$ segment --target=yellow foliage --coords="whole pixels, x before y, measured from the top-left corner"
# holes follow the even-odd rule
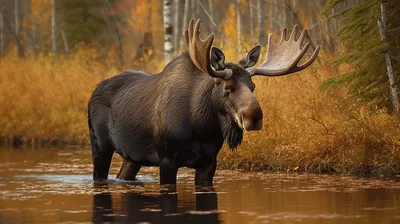
[[[222,150],[219,156],[220,168],[236,168],[252,170],[263,170],[329,172],[345,173],[349,172],[360,173],[360,168],[381,166],[388,167],[394,171],[400,171],[400,120],[384,111],[371,110],[367,105],[348,99],[346,87],[336,87],[321,91],[319,86],[322,81],[335,74],[328,63],[319,65],[315,64],[304,71],[290,76],[273,78],[255,77],[256,88],[255,93],[262,107],[264,115],[264,126],[261,131],[246,133],[241,147],[236,151]],[[35,59],[20,59],[15,57],[15,52],[10,52],[0,60],[0,136],[8,139],[19,138],[27,142],[33,140],[51,140],[88,143],[87,112],[87,102],[97,83],[122,71],[116,70],[115,52],[109,50],[109,55],[106,59],[94,48],[81,46],[67,58],[61,58],[53,62],[51,55],[42,55]],[[226,48],[227,61],[236,61],[239,57],[234,49]],[[157,62],[154,70],[161,71],[163,63]],[[321,54],[321,61],[329,61],[327,55]],[[244,46],[247,50],[252,46]]]

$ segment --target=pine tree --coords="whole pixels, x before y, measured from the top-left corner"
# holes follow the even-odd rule
[[[384,56],[385,52],[389,52],[390,56],[394,58],[392,61],[395,77],[399,77],[399,72],[400,65],[399,61],[400,55],[400,48],[398,44],[400,31],[400,22],[397,17],[400,10],[400,1],[388,1],[387,9],[388,13],[387,18],[387,45],[381,39],[377,22],[380,17],[380,10],[381,0],[360,0],[358,4],[354,3],[341,11],[330,16],[341,18],[341,23],[337,34],[346,48],[346,53],[338,57],[334,60],[334,65],[350,64],[354,66],[353,70],[340,75],[325,81],[322,86],[328,86],[332,84],[350,84],[350,94],[355,98],[364,100],[372,103],[379,108],[385,107],[392,108],[390,100],[390,89]],[[329,0],[325,6],[324,14],[336,7],[349,2],[344,0]]]

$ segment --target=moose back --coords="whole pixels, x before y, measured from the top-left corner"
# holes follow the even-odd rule
[[[255,86],[251,76],[278,76],[285,75],[305,69],[314,61],[319,51],[318,46],[311,57],[303,65],[297,65],[306,52],[310,44],[302,44],[306,34],[305,29],[297,39],[298,27],[294,28],[292,34],[287,39],[287,29],[284,29],[279,44],[271,43],[271,33],[268,40],[268,50],[266,58],[262,64],[256,68],[251,68],[257,63],[260,53],[260,45],[255,47],[235,63],[225,62],[224,52],[212,46],[214,37],[211,33],[204,41],[199,38],[200,19],[195,24],[192,19],[184,34],[187,48],[185,52],[175,58],[158,74],[150,75],[144,72],[128,71],[99,83],[88,102],[88,119],[94,168],[93,175],[94,180],[107,180],[113,153],[117,152],[124,160],[117,177],[122,179],[133,180],[142,166],[160,166],[160,184],[175,184],[177,172],[180,167],[195,168],[195,185],[212,185],[217,163],[216,158],[224,142],[233,150],[241,143],[244,131],[261,130],[263,114],[259,104],[253,93]]]

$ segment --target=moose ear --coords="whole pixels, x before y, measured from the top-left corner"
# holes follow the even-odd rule
[[[244,56],[239,60],[239,64],[243,66],[245,68],[249,68],[254,66],[257,62],[259,58],[261,46],[259,45],[258,45],[252,49]]]
[[[210,62],[212,67],[216,70],[223,70],[225,67],[225,62],[224,64],[225,58],[225,57],[224,53],[220,49],[216,47],[212,47],[211,54],[211,60]]]

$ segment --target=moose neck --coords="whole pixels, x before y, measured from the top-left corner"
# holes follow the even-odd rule
[[[236,123],[231,115],[224,106],[226,103],[223,95],[222,86],[215,83],[214,78],[199,70],[192,62],[188,53],[184,51],[182,54],[170,62],[164,69],[165,74],[179,73],[180,78],[179,80],[185,83],[178,82],[177,85],[185,85],[191,93],[190,102],[190,111],[194,128],[203,133],[210,133],[212,136],[216,134],[221,136],[231,149],[237,148],[242,141],[243,136],[243,132]]]

